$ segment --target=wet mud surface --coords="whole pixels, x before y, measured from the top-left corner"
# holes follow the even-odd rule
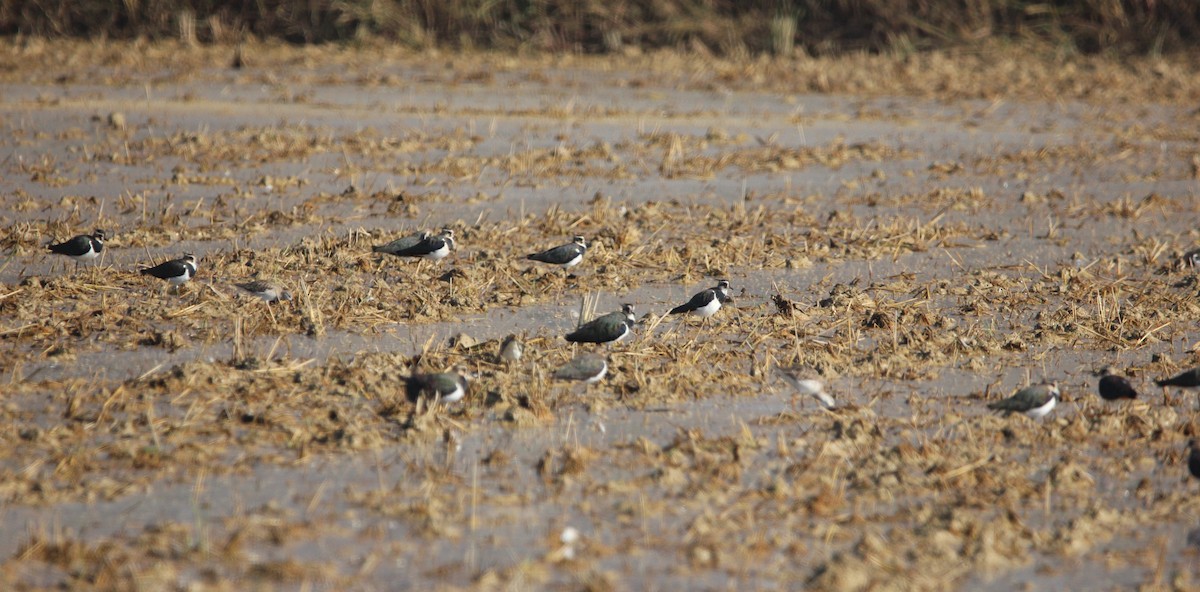
[[[706,62],[692,55],[562,60],[255,46],[240,69],[230,67],[233,49],[35,44],[9,46],[0,91],[0,386],[1,589],[722,589],[1195,589],[1200,583],[1200,549],[1187,539],[1200,525],[1200,483],[1186,473],[1186,442],[1197,435],[1197,394],[1156,388],[1151,381],[1197,365],[1198,283],[1182,255],[1199,245],[1200,121],[1187,68],[1164,61],[1138,92],[1136,72],[1096,63],[1079,71],[1008,57],[992,70],[935,58],[891,82],[872,82],[858,58],[812,64]],[[475,375],[464,402],[426,408],[405,398],[405,377],[452,368]],[[636,304],[635,338],[612,346],[571,345],[562,338],[580,322],[628,303]],[[371,246],[443,226],[454,230],[458,248],[441,262],[372,254]],[[986,405],[1041,380],[1058,382],[1063,400],[1045,420],[993,414]],[[726,277],[734,298],[705,321],[664,316],[667,310]],[[77,266],[43,245],[101,227],[109,237],[100,259]],[[594,386],[554,381],[554,370],[581,352],[607,355],[609,376]],[[191,252],[201,260],[197,277],[177,290],[137,270]],[[582,263],[567,271],[523,259],[580,234],[591,245]],[[1117,403],[1098,398],[1094,372],[1108,364],[1130,378],[1142,396]],[[839,405],[830,411],[792,391],[778,369],[823,381]],[[270,306],[234,286],[255,277],[279,281],[296,297]],[[501,362],[499,341],[515,332],[526,345],[520,362]]]

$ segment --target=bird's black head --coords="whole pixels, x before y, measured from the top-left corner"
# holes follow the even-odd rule
[[[717,288],[723,290],[728,290],[730,287],[730,283],[727,279],[722,279],[718,281]]]
[[[102,241],[106,239],[106,232],[102,229],[95,229],[92,235],[95,239]]]
[[[584,236],[580,235],[573,236],[572,242],[580,246],[581,247],[586,248],[587,244]]]
[[[622,311],[625,315],[631,319],[635,319],[635,312],[634,305],[630,303],[624,303],[622,306]]]

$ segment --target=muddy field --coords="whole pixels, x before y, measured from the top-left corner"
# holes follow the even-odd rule
[[[1199,589],[1200,482],[1187,475],[1186,444],[1200,425],[1196,394],[1156,388],[1151,381],[1197,365],[1200,284],[1181,256],[1200,244],[1200,120],[1196,68],[1167,59],[1127,64],[1008,55],[726,61],[672,54],[586,59],[249,46],[242,49],[29,42],[5,45],[0,71],[0,401],[0,588],[140,590],[645,589]],[[424,409],[404,397],[406,376],[454,367],[476,374],[464,402]],[[571,345],[562,338],[585,317],[612,312],[628,301],[640,317],[632,340],[611,346]],[[441,262],[375,255],[372,245],[443,226],[454,230],[458,248]],[[1063,401],[1045,420],[993,414],[986,405],[1040,381],[1058,381]],[[666,311],[726,277],[734,299],[707,321],[664,317]],[[583,351],[608,356],[610,375],[594,386],[555,381],[553,370]],[[99,228],[109,235],[100,259],[79,266],[44,245]],[[591,243],[583,263],[568,272],[522,258],[579,234]],[[177,290],[137,270],[190,252],[200,258],[197,278]],[[1107,402],[1096,396],[1096,371],[1111,364],[1142,392],[1137,401]],[[781,367],[824,382],[839,406],[827,411],[780,379]],[[296,297],[270,306],[235,287],[252,278],[277,280]],[[512,365],[498,360],[499,341],[514,332],[525,342],[525,357]]]

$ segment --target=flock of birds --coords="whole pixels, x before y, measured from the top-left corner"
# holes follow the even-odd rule
[[[564,337],[568,342],[602,344],[621,342],[631,336],[636,322],[633,304],[626,303],[618,310],[598,317],[579,326]],[[443,228],[437,234],[425,231],[372,247],[373,252],[395,256],[439,260],[448,256],[456,247],[453,228]],[[406,393],[413,402],[425,397],[432,402],[449,403],[460,401],[468,392],[467,376],[458,372],[413,373],[407,380]],[[1022,388],[1008,398],[987,404],[989,408],[1006,414],[1022,413],[1034,419],[1045,417],[1054,409],[1062,394],[1056,383],[1042,383]],[[711,318],[730,298],[730,283],[722,278],[714,287],[699,291],[687,302],[671,309],[668,314]],[[556,379],[593,383],[603,380],[608,370],[606,357],[582,353],[552,374]],[[83,234],[62,242],[46,245],[51,252],[69,257],[78,263],[96,259],[104,249],[105,231],[97,229],[91,235]],[[180,258],[142,268],[139,273],[164,280],[176,289],[194,277],[198,269],[197,257],[189,253]],[[584,236],[574,236],[571,242],[526,256],[527,260],[570,268],[580,265],[589,246]],[[1136,399],[1139,393],[1128,379],[1106,367],[1099,372],[1098,393],[1105,400]],[[780,369],[780,374],[801,395],[812,397],[828,410],[837,405],[819,380],[799,378],[793,371]],[[277,284],[264,280],[254,280],[234,285],[268,303],[291,300],[292,295]],[[1200,366],[1154,382],[1161,387],[1200,388]],[[524,346],[515,335],[508,335],[501,344],[499,359],[509,363],[519,361]],[[1200,442],[1193,440],[1189,442],[1188,468],[1193,476],[1200,478]]]

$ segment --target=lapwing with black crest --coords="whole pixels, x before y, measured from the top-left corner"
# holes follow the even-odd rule
[[[424,397],[430,402],[449,403],[457,402],[463,399],[467,392],[468,386],[467,378],[457,372],[441,372],[437,373],[415,373],[406,380],[406,393],[410,401],[415,402]]]
[[[588,246],[584,236],[577,235],[573,237],[572,242],[540,252],[527,255],[526,259],[560,266],[564,269],[568,269],[579,264],[586,253]]]
[[[264,280],[254,280],[235,284],[239,288],[251,295],[263,300],[268,303],[284,302],[293,300],[292,294],[277,283]]]
[[[1112,401],[1124,399],[1136,399],[1138,394],[1135,388],[1126,377],[1116,374],[1111,366],[1105,366],[1096,374],[1100,377],[1097,386],[1099,395],[1106,401]]]
[[[591,354],[585,354],[576,357],[555,371],[553,376],[555,379],[579,382],[587,384],[593,384],[600,381],[606,376],[608,368],[607,360],[602,356]]]
[[[574,331],[565,336],[566,340],[573,343],[596,343],[600,344],[620,342],[630,337],[636,320],[633,304],[622,304],[622,310],[606,314],[596,318],[580,326]]]
[[[173,287],[177,288],[187,282],[195,276],[198,267],[196,257],[189,253],[180,258],[164,262],[154,266],[141,269],[140,274],[149,275],[166,281]]]
[[[670,315],[687,314],[702,318],[710,317],[718,312],[724,302],[728,301],[730,284],[728,280],[722,279],[713,287],[695,294],[689,301],[670,310]]]
[[[1056,383],[1045,383],[1026,387],[1018,391],[1013,395],[1005,399],[988,404],[988,408],[997,411],[1007,414],[1019,412],[1033,419],[1039,419],[1050,413],[1056,405],[1060,397],[1060,391]]]
[[[443,228],[438,234],[425,236],[413,246],[398,250],[392,254],[403,257],[415,257],[432,260],[439,260],[447,257],[456,246],[453,228]]]
[[[47,244],[47,249],[53,253],[67,256],[75,261],[77,268],[79,263],[96,259],[103,250],[106,237],[104,229],[95,229],[92,234],[81,234],[62,242]]]

